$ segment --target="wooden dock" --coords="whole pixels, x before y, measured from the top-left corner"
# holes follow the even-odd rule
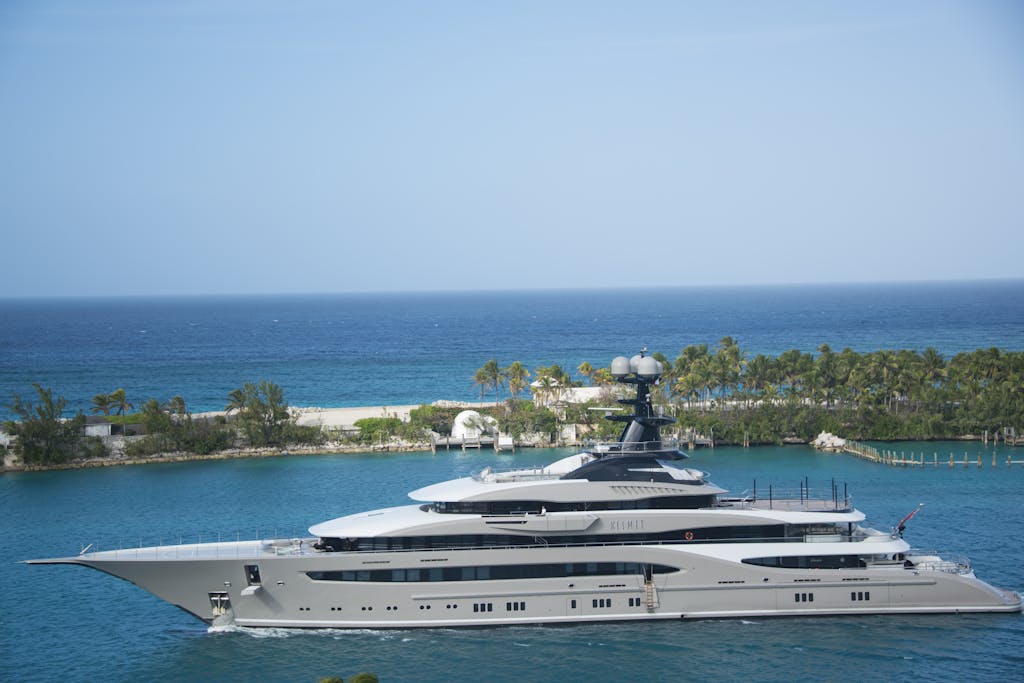
[[[698,447],[715,448],[713,430],[709,436],[698,433],[693,428],[688,428],[684,430],[677,430],[676,437],[680,444],[686,444],[688,450],[693,450]]]
[[[461,448],[464,452],[468,449],[480,449],[486,447],[493,447],[495,451],[507,450],[516,451],[513,436],[499,432],[497,438],[491,436],[441,437],[431,437],[431,451],[435,454],[439,447],[449,451],[452,447]]]
[[[968,468],[974,466],[981,468],[990,458],[980,451],[973,455],[966,451],[961,455],[950,452],[947,457],[934,451],[930,456],[923,452],[918,453],[875,448],[858,442],[847,440],[842,451],[873,462],[896,467],[930,467],[937,468],[941,466]],[[1024,459],[1014,460],[1012,455],[1006,455],[1005,467],[1024,465]],[[1001,461],[993,450],[990,459],[991,467],[998,467]]]

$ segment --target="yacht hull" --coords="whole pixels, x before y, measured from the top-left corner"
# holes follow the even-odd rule
[[[101,552],[32,563],[79,564],[122,578],[209,623],[228,623],[252,627],[342,628],[393,628],[473,626],[636,620],[913,613],[1021,612],[1021,596],[992,587],[969,572],[923,571],[902,567],[842,569],[790,569],[756,566],[710,556],[694,546],[610,546],[477,549],[420,552],[324,553],[293,545],[290,553],[267,552],[255,543],[225,543]],[[624,563],[677,568],[668,573],[478,580],[366,581],[369,571],[421,571],[426,579],[431,569],[502,565],[547,566],[571,563]],[[354,572],[361,580],[334,580]],[[258,584],[253,585],[253,566],[258,568]]]

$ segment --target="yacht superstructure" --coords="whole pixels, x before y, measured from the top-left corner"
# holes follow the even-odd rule
[[[674,421],[655,412],[649,396],[662,371],[658,360],[642,355],[612,361],[612,375],[636,388],[632,414],[610,417],[625,424],[618,442],[596,446],[541,468],[499,472],[486,469],[475,476],[434,484],[409,493],[415,504],[355,514],[313,525],[310,538],[192,544],[84,553],[74,557],[29,561],[36,564],[80,564],[123,578],[208,622],[247,626],[395,628],[652,619],[880,613],[1020,612],[1022,597],[979,580],[966,560],[913,551],[899,531],[883,532],[861,525],[865,518],[833,484],[830,498],[813,498],[804,490],[794,497],[732,497],[708,480],[706,473],[684,466],[685,457],[674,440],[661,438],[660,428]]]

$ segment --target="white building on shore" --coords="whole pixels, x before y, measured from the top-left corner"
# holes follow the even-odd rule
[[[559,404],[580,404],[596,400],[607,400],[611,398],[611,388],[599,386],[571,387],[563,387],[557,382],[547,385],[538,380],[531,383],[534,404],[538,407],[550,408]]]

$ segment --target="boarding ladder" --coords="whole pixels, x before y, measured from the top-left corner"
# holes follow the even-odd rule
[[[652,611],[658,607],[658,597],[653,583],[653,579],[648,579],[644,581],[645,602],[646,608],[650,611]]]

